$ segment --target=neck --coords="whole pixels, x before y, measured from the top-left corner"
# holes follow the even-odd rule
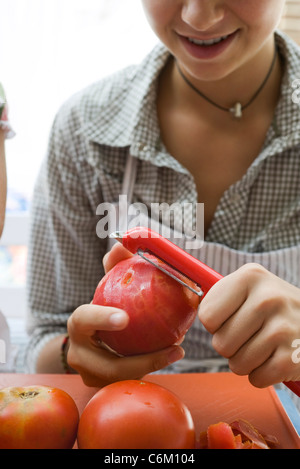
[[[238,102],[243,106],[247,105],[261,86],[269,71],[274,57],[274,40],[270,40],[264,46],[252,59],[233,72],[215,81],[201,80],[197,80],[187,72],[182,71],[191,84],[207,97],[216,103],[220,106],[228,109]],[[175,93],[174,98],[180,101],[191,109],[194,108],[199,114],[199,109],[202,109],[207,118],[210,116],[215,119],[217,117],[224,118],[225,112],[208,102],[202,97],[186,83],[180,74],[176,64],[172,62],[171,71],[171,75],[173,78],[173,90]],[[259,106],[265,110],[272,110],[273,113],[278,100],[282,74],[280,61],[277,53],[275,65],[263,89],[246,111],[249,116],[258,112]]]

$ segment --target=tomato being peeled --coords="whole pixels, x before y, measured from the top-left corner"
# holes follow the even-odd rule
[[[0,390],[0,449],[71,449],[75,443],[79,419],[79,413],[76,405],[73,399],[67,393],[62,390],[45,386],[30,386],[28,387],[11,387]]]
[[[129,259],[123,260],[113,267],[100,282],[94,295],[93,304],[116,307],[125,310],[130,318],[128,326],[122,331],[99,331],[98,335],[108,346],[121,355],[133,355],[153,352],[168,347],[181,340],[191,326],[196,316],[199,304],[199,296],[142,258],[138,254]],[[200,290],[195,284],[154,256],[146,254],[156,265],[160,265],[169,272],[187,283],[195,289]]]
[[[126,380],[111,384],[101,389],[90,401],[84,410],[80,419],[77,439],[79,449],[193,449],[195,445],[195,430],[192,417],[186,405],[174,394],[165,388],[157,384],[138,380]]]

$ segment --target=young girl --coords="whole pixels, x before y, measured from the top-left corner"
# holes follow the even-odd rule
[[[26,359],[32,372],[62,372],[61,347],[67,352],[69,366],[80,374],[87,385],[98,386],[122,379],[137,378],[156,370],[179,371],[214,371],[229,368],[237,374],[246,375],[255,386],[264,387],[284,380],[300,380],[300,363],[292,359],[295,341],[300,339],[300,108],[293,100],[291,83],[300,75],[300,49],[294,42],[277,30],[285,0],[141,0],[151,25],[161,42],[145,59],[141,65],[130,67],[80,92],[62,107],[54,122],[48,154],[36,186],[33,210],[29,278],[29,330],[32,336]],[[91,305],[94,290],[103,274],[102,259],[106,271],[129,254],[118,244],[105,256],[109,248],[108,241],[96,235],[97,209],[102,202],[117,203],[121,194],[126,194],[131,202],[140,202],[149,207],[151,203],[205,203],[205,241],[203,247],[190,253],[226,276],[209,291],[200,306],[199,315],[182,344],[152,354],[132,357],[119,357],[94,340],[95,330],[125,328],[128,322],[126,311]],[[65,338],[67,320],[69,344]],[[191,213],[190,226],[196,222]],[[175,218],[172,234],[177,229]]]

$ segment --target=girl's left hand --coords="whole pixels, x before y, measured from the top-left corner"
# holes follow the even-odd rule
[[[264,387],[284,381],[295,381],[300,380],[300,289],[280,279],[258,264],[247,264],[214,285],[202,300],[199,311],[200,320],[208,331],[213,335],[212,344],[215,350],[221,355],[229,359],[229,368],[238,375],[249,375],[250,382],[257,387]]]

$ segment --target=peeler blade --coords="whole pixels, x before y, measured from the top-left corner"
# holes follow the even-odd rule
[[[201,298],[202,298],[204,294],[202,290],[200,288],[199,291],[198,291],[193,288],[189,285],[187,284],[176,276],[169,272],[165,269],[159,265],[158,265],[145,256],[143,251],[139,249],[137,252],[137,254],[149,263],[176,281],[183,286],[187,288]]]
[[[202,298],[204,294],[202,290],[200,288],[199,291],[198,291],[193,288],[189,285],[187,284],[176,276],[172,274],[162,267],[151,261],[148,257],[144,255],[144,251],[138,248],[137,253],[137,254],[150,264],[156,267],[156,268],[175,280],[176,281],[183,286],[187,288],[201,298]],[[109,237],[121,243],[124,235],[124,232],[120,231],[114,231],[116,232],[111,233]]]

